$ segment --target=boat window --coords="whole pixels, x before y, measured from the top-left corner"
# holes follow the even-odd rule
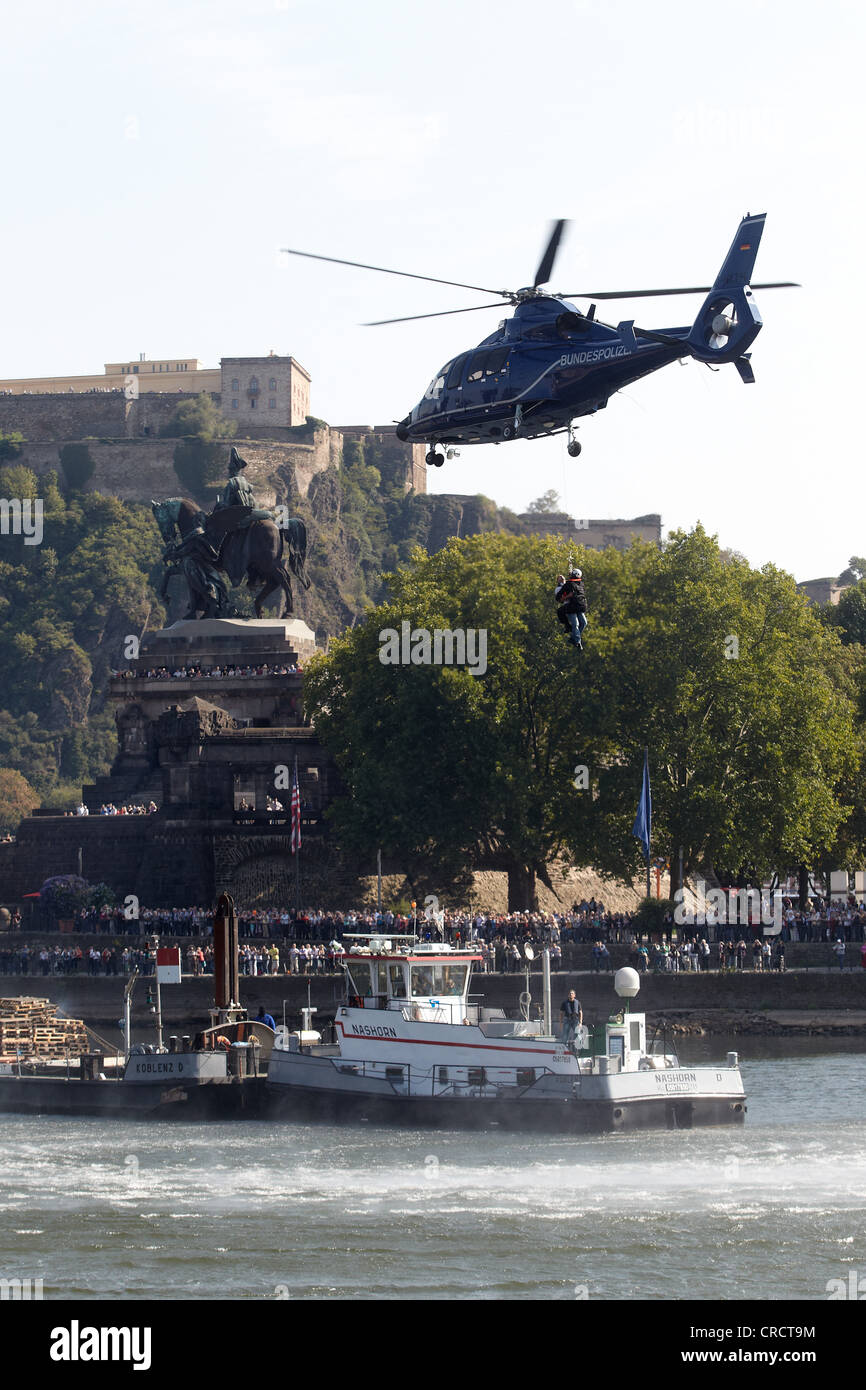
[[[462,375],[463,369],[469,354],[465,354],[454,360],[448,373],[446,381],[446,389],[453,389],[459,385]]]
[[[387,980],[387,964],[381,961],[373,964],[373,973],[376,984],[375,992],[380,995],[387,995],[388,991]]]
[[[404,969],[402,965],[398,964],[390,964],[388,968],[391,986],[391,995],[395,998],[406,998],[406,991]]]
[[[412,967],[412,996],[418,997],[461,996],[465,988],[468,971],[468,966],[464,964],[448,964],[434,964]]]
[[[464,991],[468,969],[467,965],[449,965],[434,966],[434,981],[436,981],[436,993],[444,995],[462,995]]]
[[[371,966],[369,962],[352,959],[347,962],[347,967],[353,987],[351,992],[360,996],[372,995]]]
[[[609,1042],[609,1056],[623,1058],[624,1056],[625,1039],[623,1034],[610,1035]]]
[[[633,1020],[630,1024],[630,1050],[635,1051],[640,1051],[640,1023]]]
[[[434,981],[434,971],[432,966],[420,966],[416,965],[411,967],[411,993],[413,997],[429,997],[435,994]]]

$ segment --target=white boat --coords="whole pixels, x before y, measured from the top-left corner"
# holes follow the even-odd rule
[[[591,1028],[581,1025],[568,1044],[554,1035],[551,1016],[549,958],[544,953],[544,1016],[530,1020],[528,994],[522,995],[523,1016],[509,1021],[502,1012],[468,1002],[472,965],[481,958],[475,951],[403,937],[357,936],[345,957],[346,1001],[335,1012],[335,1043],[325,1046],[309,1027],[292,1034],[280,1029],[269,1061],[267,1085],[277,1113],[314,1114],[330,1118],[395,1119],[408,1123],[604,1131],[643,1127],[689,1128],[700,1124],[742,1124],[746,1112],[745,1095],[736,1052],[722,1066],[682,1066],[675,1054],[647,1050],[645,1014],[630,1012],[629,1000],[640,990],[639,975],[628,967],[617,972],[614,984],[622,1007],[604,1023]]]

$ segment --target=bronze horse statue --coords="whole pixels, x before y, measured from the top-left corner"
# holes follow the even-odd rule
[[[225,606],[228,592],[216,571],[223,570],[234,587],[245,581],[250,590],[261,586],[254,600],[255,616],[261,619],[263,602],[279,588],[285,595],[284,618],[293,614],[293,597],[290,576],[282,555],[285,550],[289,568],[306,590],[311,586],[305,567],[307,543],[306,527],[300,518],[291,518],[281,530],[272,519],[258,518],[243,524],[250,514],[247,507],[227,507],[207,516],[190,498],[170,498],[160,502],[152,501],[151,506],[161,534],[168,547],[167,559],[184,559],[183,568],[190,590],[190,618],[203,608],[205,617],[217,616]],[[181,540],[176,544],[176,531]]]

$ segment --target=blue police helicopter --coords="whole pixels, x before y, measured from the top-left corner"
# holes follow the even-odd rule
[[[395,427],[401,441],[428,443],[427,464],[442,466],[448,446],[494,443],[568,433],[568,455],[575,457],[581,452],[574,421],[605,408],[614,392],[675,361],[691,357],[710,366],[733,362],[744,384],[755,382],[748,350],[763,325],[752,290],[795,287],[795,282],[750,283],[766,215],[745,215],[713,286],[551,294],[540,288],[549,283],[566,220],[555,221],[531,287],[515,291],[497,290],[287,249],[292,254],[499,295],[494,303],[374,322],[374,326],[510,305],[515,312],[477,346],[454,357],[435,375],[419,403]],[[705,293],[703,305],[691,326],[647,330],[626,319],[613,327],[596,319],[596,301],[655,297]],[[571,300],[590,300],[587,312],[581,312]]]

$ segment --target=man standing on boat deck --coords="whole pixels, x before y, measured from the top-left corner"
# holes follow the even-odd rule
[[[567,998],[561,1006],[560,1011],[563,1023],[561,1040],[565,1045],[573,1046],[577,1029],[582,1023],[582,1011],[580,1002],[576,997],[575,991],[571,989]]]

